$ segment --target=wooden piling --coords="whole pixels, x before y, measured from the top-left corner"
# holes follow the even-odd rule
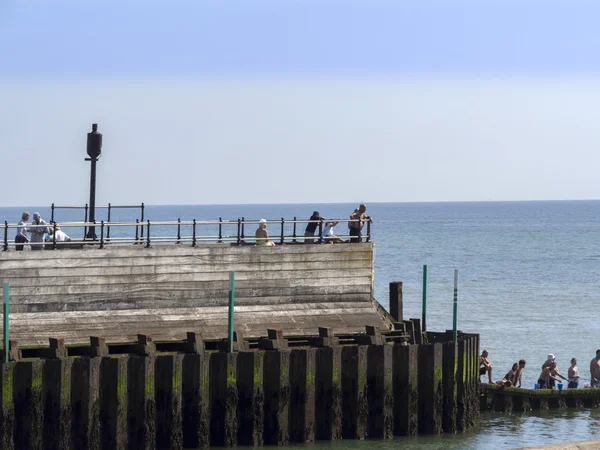
[[[156,448],[168,448],[176,450],[183,448],[182,413],[182,367],[183,355],[161,355],[156,358],[155,377],[156,424]]]
[[[359,345],[352,347],[343,347],[342,352],[342,433],[344,439],[364,439],[367,435],[367,421],[369,410],[367,396],[367,354],[368,346]]]
[[[123,449],[127,448],[128,442],[128,387],[128,363],[129,357],[111,358],[113,357],[103,357],[100,364],[100,417],[101,431],[100,440],[102,449]]]
[[[13,389],[15,405],[14,410],[16,419],[15,423],[14,446],[17,449],[27,449],[31,448],[40,449],[44,447],[43,442],[44,409],[43,394],[43,369],[44,361],[36,360],[38,361],[21,361],[16,364],[13,374]]]
[[[13,386],[15,363],[10,362],[8,363],[2,363],[0,371],[0,448],[7,450],[14,450],[15,416],[15,412],[13,394]]]
[[[418,380],[419,398],[419,433],[439,435],[442,431],[442,345],[438,343],[436,344],[426,344],[419,346]]]
[[[442,376],[443,398],[442,403],[443,407],[442,422],[443,433],[457,433],[457,385],[456,380],[457,376],[458,354],[458,346],[450,342],[442,344],[443,349],[442,358]]]
[[[289,441],[289,405],[290,393],[289,374],[290,350],[281,350],[277,351],[266,351],[264,357],[264,445],[286,445]]]
[[[315,379],[316,349],[299,349],[297,350],[292,350],[290,356],[290,370],[289,374],[290,382],[290,441],[307,443],[315,440]]]
[[[367,388],[368,410],[368,418],[367,435],[371,438],[378,438],[389,439],[393,437],[394,419],[393,421],[394,405],[394,398],[392,384],[392,375],[393,345],[370,345],[367,351]]]
[[[331,348],[321,348],[317,350],[316,358],[315,385],[316,392],[315,403],[316,439],[321,440],[337,440],[342,438],[342,387],[341,383],[342,377],[342,347],[333,347]]]
[[[42,374],[42,387],[44,403],[44,425],[43,436],[44,448],[55,450],[67,450],[71,448],[71,373],[72,359],[49,359],[43,365]]]
[[[100,420],[99,409],[100,387],[99,383],[100,379],[100,368],[101,358],[84,358],[75,358],[71,367],[71,406],[73,422],[72,427],[72,434],[73,448],[96,450],[100,448]]]
[[[467,376],[470,369],[467,348],[467,341],[463,339],[459,339],[457,345],[458,367],[457,365],[456,385],[457,397],[462,400],[457,403],[456,427],[458,431],[463,431],[467,429],[467,419],[469,408],[466,401],[465,402],[468,387],[467,382]]]
[[[238,401],[237,382],[237,359],[238,353],[227,353],[221,352],[210,354],[209,380],[210,386],[209,404],[210,414],[210,433],[212,446],[234,446],[237,441],[237,405]]]
[[[393,362],[392,366],[393,372],[394,417],[394,435],[399,436],[413,436],[417,434],[418,430],[418,407],[419,403],[418,380],[418,346],[414,345],[395,345],[393,348]]]
[[[198,354],[186,354],[183,359],[182,396],[182,404],[183,442],[184,448],[208,448],[210,443],[209,375],[210,355],[202,350]]]
[[[390,314],[396,322],[403,322],[403,282],[389,282],[389,298]]]
[[[156,416],[155,393],[155,356],[130,356],[128,362],[128,373],[127,377],[128,391],[128,409],[127,415],[129,443],[135,442],[138,449],[153,450],[156,446]],[[143,342],[139,342],[139,353],[152,354],[153,344]]]
[[[264,419],[264,400],[263,377],[264,352],[240,352],[238,356],[237,381],[238,397],[238,408],[237,412],[238,430],[238,444],[247,446],[258,447],[263,445]]]

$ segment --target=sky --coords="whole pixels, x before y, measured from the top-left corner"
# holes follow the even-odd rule
[[[443,0],[366,1],[222,0],[121,1],[5,0],[0,5],[0,178],[6,188],[0,191],[0,206],[82,204],[89,200],[89,163],[84,161],[86,134],[96,122],[104,136],[103,155],[98,164],[97,203],[196,204],[454,201],[600,199],[598,179],[600,130],[596,123],[600,101],[600,41],[597,34],[598,1],[491,1]]]

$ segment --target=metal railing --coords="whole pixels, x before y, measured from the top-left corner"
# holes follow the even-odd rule
[[[18,224],[4,223],[3,251],[7,251],[16,246],[41,246],[45,249],[53,249],[94,245],[103,248],[107,245],[143,245],[147,247],[158,245],[188,244],[194,247],[201,243],[227,243],[231,245],[266,245],[266,241],[270,241],[274,245],[300,244],[311,243],[316,244],[371,241],[371,220],[347,219],[312,220],[284,219],[268,220],[267,224],[272,228],[277,225],[278,233],[270,233],[268,238],[255,238],[253,228],[250,237],[246,235],[247,227],[258,226],[261,222],[257,220],[248,220],[243,217],[233,220],[199,220],[183,221],[179,218],[175,221],[158,221],[112,222],[108,221],[92,222],[60,222],[60,229],[68,229],[94,227],[100,227],[100,236],[93,239],[85,238],[66,241],[57,240],[58,223],[54,222],[44,225],[26,224],[26,229],[30,231],[47,227],[51,232],[43,242],[16,243],[10,235],[12,230],[19,228]],[[352,223],[356,224],[356,228],[362,229],[360,236],[340,233],[332,236],[324,236],[324,230],[327,223],[335,223],[343,226]],[[311,223],[317,225],[313,236],[298,235],[298,224],[306,225]],[[112,227],[114,236],[109,235]],[[344,228],[350,232],[349,227]]]

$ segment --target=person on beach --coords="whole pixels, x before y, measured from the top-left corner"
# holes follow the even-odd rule
[[[571,361],[571,365],[568,370],[568,388],[575,389],[573,388],[578,388],[579,378],[580,380],[579,370],[577,366],[577,362],[576,358],[572,358]]]
[[[569,380],[556,371],[557,366],[555,362],[553,362],[549,365],[545,365],[539,378],[538,383],[541,389],[547,388],[552,389],[556,382],[560,382],[560,378],[566,381]]]
[[[597,349],[595,358],[591,360],[590,365],[590,372],[591,378],[590,387],[600,387],[600,349]]]
[[[264,219],[260,219],[258,228],[255,233],[256,243],[257,246],[273,246],[276,244],[269,240],[269,236],[267,230],[267,221]]]
[[[33,227],[29,229],[31,235],[30,242],[31,250],[43,250],[43,246],[45,235],[51,231],[44,220],[43,220],[38,212],[34,212],[32,225],[46,225],[42,227]]]
[[[310,244],[314,243],[314,239],[315,233],[319,225],[318,221],[323,220],[318,211],[314,211],[311,216],[309,220],[312,221],[316,221],[307,224],[304,235],[305,236],[304,243],[310,243]]]
[[[480,376],[483,375],[488,374],[489,382],[491,384],[493,383],[492,378],[492,366],[488,359],[489,354],[487,350],[483,350],[480,359]]]
[[[29,243],[29,238],[27,235],[28,231],[27,226],[27,221],[29,220],[30,216],[29,212],[23,212],[21,220],[19,221],[16,235],[15,240],[15,251],[22,251],[24,247],[22,244]]]
[[[520,359],[522,360],[519,360],[518,367],[517,371],[515,375],[514,386],[517,387],[517,382],[519,385],[518,387],[522,387],[522,376],[524,369],[526,365],[526,361],[524,359]]]
[[[361,242],[361,231],[364,225],[364,221],[374,222],[366,213],[366,204],[361,204],[358,209],[357,207],[350,216],[350,219],[355,222],[348,222],[349,233],[351,237],[349,242],[357,243]]]
[[[329,243],[340,243],[344,242],[344,240],[334,234],[334,227],[340,222],[338,221],[330,221],[325,224],[325,226],[323,230],[323,238],[324,242]]]

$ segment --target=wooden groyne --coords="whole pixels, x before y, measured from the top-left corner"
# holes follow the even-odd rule
[[[540,390],[517,388],[503,388],[497,385],[485,384],[481,383],[481,390],[480,407],[482,411],[511,412],[525,412],[535,410],[557,409],[570,407],[577,408],[596,408],[600,406],[600,388],[566,389],[561,390],[553,389],[538,389]]]
[[[357,343],[342,346],[330,330],[321,330],[321,336],[313,336],[309,347],[290,348],[282,333],[274,330],[262,339],[265,350],[244,350],[233,352],[207,351],[200,337],[191,333],[186,352],[159,353],[150,337],[142,335],[129,349],[132,353],[124,355],[68,357],[66,352],[56,352],[45,359],[24,360],[1,364],[0,443],[2,449],[39,448],[65,449],[170,448],[246,445],[255,446],[319,440],[378,438],[388,439],[397,436],[463,431],[476,424],[479,416],[478,335],[460,333],[457,345],[447,342],[448,333],[425,333],[398,340],[371,327],[368,333],[356,335]],[[100,345],[99,354],[107,350]]]

